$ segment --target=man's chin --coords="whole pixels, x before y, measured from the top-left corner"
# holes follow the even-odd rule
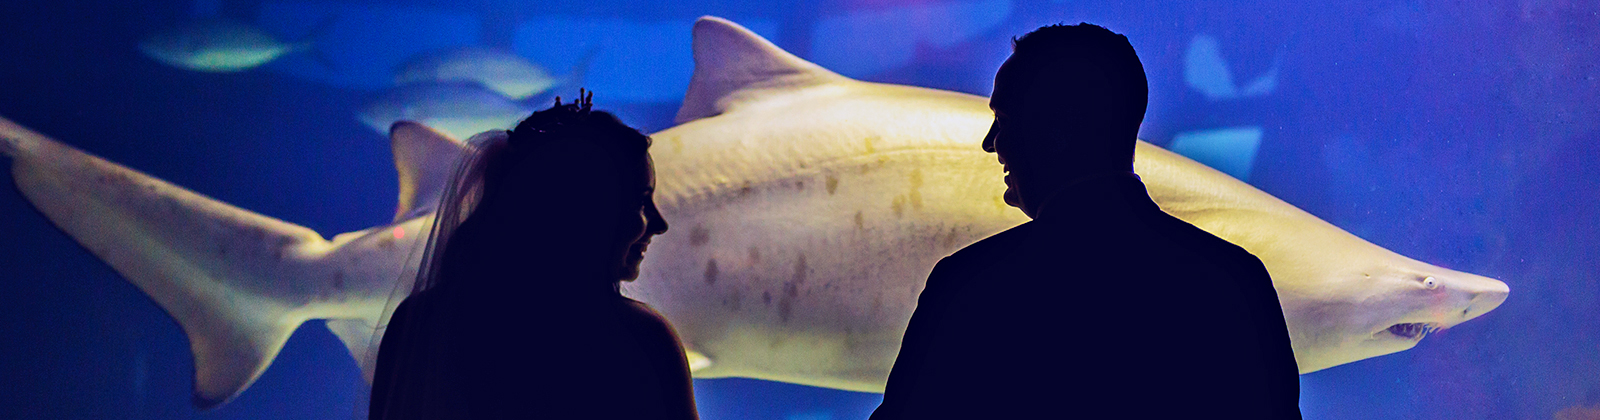
[[[1003,202],[1012,207],[1021,208],[1020,200],[1016,191],[1015,188],[1008,186],[1003,195]]]

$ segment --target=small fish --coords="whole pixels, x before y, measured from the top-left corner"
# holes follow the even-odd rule
[[[220,73],[239,72],[257,67],[292,53],[312,51],[313,42],[327,25],[323,25],[304,40],[292,43],[282,41],[253,25],[227,20],[210,19],[190,22],[169,30],[152,35],[139,44],[139,48],[144,54],[157,61],[175,67],[195,71]]]
[[[392,124],[404,120],[420,122],[458,138],[466,138],[484,131],[496,129],[508,129],[534,111],[532,105],[514,100],[474,82],[461,82],[457,81],[402,85],[386,92],[361,110],[358,118],[367,125],[381,133],[388,133]]]
[[[438,82],[476,82],[511,99],[526,99],[549,90],[564,82],[564,78],[553,77],[547,70],[509,51],[494,48],[472,47],[456,47],[429,51],[417,55],[399,66],[395,73],[395,82],[399,85]]]
[[[1264,134],[1263,128],[1259,126],[1240,126],[1189,131],[1176,134],[1167,149],[1223,172],[1242,181],[1248,181],[1259,148]]]
[[[1270,94],[1277,88],[1279,67],[1283,57],[1283,50],[1279,51],[1270,68],[1254,79],[1242,85],[1236,85],[1233,75],[1226,61],[1221,54],[1218,40],[1210,35],[1198,34],[1193,39],[1184,56],[1184,77],[1187,85],[1200,92],[1212,101],[1257,97]]]

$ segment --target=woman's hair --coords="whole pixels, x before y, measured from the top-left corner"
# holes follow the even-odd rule
[[[559,324],[568,316],[593,316],[571,311],[597,299],[620,297],[615,278],[607,283],[606,272],[596,267],[607,259],[608,243],[624,232],[617,227],[631,204],[643,198],[650,138],[605,112],[591,110],[591,96],[581,92],[579,100],[535,112],[511,130],[493,130],[473,136],[466,144],[439,199],[431,230],[407,259],[417,269],[404,271],[380,319],[389,319],[401,302],[421,293],[426,306],[408,306],[409,315],[378,327],[369,343],[367,360],[375,361],[384,334],[392,328],[399,336],[428,337],[434,344],[409,343],[415,347],[405,365],[425,371],[417,374],[424,382],[401,384],[449,393],[454,384],[425,382],[440,378],[438,370],[461,366],[461,360],[426,360],[438,355],[436,345],[482,346],[496,338],[483,335],[493,322]],[[526,317],[529,311],[542,311],[539,316]]]
[[[488,156],[484,169],[484,202],[496,201],[493,196],[507,190],[501,185],[514,176],[511,172],[519,165],[535,165],[551,171],[583,171],[583,163],[615,165],[620,168],[635,169],[651,144],[651,139],[607,112],[591,110],[592,92],[580,92],[579,100],[563,105],[558,96],[553,107],[532,114],[507,133],[504,149]],[[582,161],[584,157],[551,153],[551,149],[568,150],[553,142],[583,142],[605,151],[600,158],[607,161]],[[551,182],[559,182],[566,177],[549,176]]]
[[[589,194],[626,193],[612,184],[593,180],[600,175],[607,179],[638,179],[651,139],[607,112],[591,110],[592,93],[580,92],[580,100],[564,104],[558,98],[551,108],[535,112],[511,130],[498,130],[478,134],[471,139],[456,166],[453,178],[440,199],[433,227],[414,277],[401,280],[415,280],[399,298],[437,286],[447,265],[462,265],[472,254],[493,250],[485,247],[503,245],[484,240],[486,236],[496,234],[496,226],[476,226],[490,209],[523,206],[517,209],[519,217],[529,218],[575,216],[550,214],[573,207],[570,194],[539,195],[540,191],[522,190],[531,184],[547,190],[573,191],[587,189]],[[574,150],[575,142],[596,146],[600,153],[569,153],[555,152]],[[558,228],[565,221],[531,220],[536,223],[549,223]],[[527,206],[528,200],[545,198],[550,202]],[[617,173],[593,174],[589,169]]]

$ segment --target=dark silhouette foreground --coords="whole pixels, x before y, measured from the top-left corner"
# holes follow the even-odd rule
[[[691,419],[696,417],[689,372],[679,341],[668,323],[648,306],[620,295],[617,281],[635,279],[649,238],[668,229],[653,203],[654,174],[647,153],[649,139],[603,112],[589,112],[586,101],[535,113],[507,135],[488,133],[473,138],[477,149],[458,172],[456,187],[447,192],[417,289],[393,314],[379,353],[370,412],[372,419]],[[468,193],[480,179],[482,187],[481,203]],[[449,223],[469,214],[456,228]]]
[[[993,418],[1173,419],[1178,418],[1298,419],[1298,373],[1277,295],[1262,263],[1248,252],[1159,210],[1132,169],[1134,140],[1145,110],[1147,91],[1142,66],[1126,38],[1091,24],[1044,27],[1015,41],[1014,53],[997,74],[991,105],[997,118],[983,146],[1008,167],[1006,201],[1035,220],[980,241],[942,260],[930,275],[913,316],[874,419]]]

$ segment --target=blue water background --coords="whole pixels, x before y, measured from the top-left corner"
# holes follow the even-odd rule
[[[416,52],[439,46],[488,45],[509,48],[561,74],[589,47],[599,47],[588,85],[601,92],[600,103],[647,132],[669,127],[691,71],[689,28],[694,18],[711,13],[745,24],[788,50],[851,77],[986,94],[1011,37],[1048,23],[1096,22],[1130,36],[1150,77],[1150,108],[1140,137],[1163,146],[1187,131],[1260,126],[1259,147],[1247,165],[1250,183],[1369,241],[1422,261],[1505,280],[1513,294],[1498,310],[1422,341],[1415,349],[1303,375],[1302,406],[1308,419],[1550,419],[1561,409],[1600,403],[1600,2],[1558,0],[1267,2],[1251,1],[1165,2],[984,0],[572,1],[456,0],[305,2],[208,0],[197,2],[50,0],[0,3],[0,114],[79,148],[226,202],[332,235],[388,222],[397,191],[387,140],[355,119],[355,111],[385,88],[390,67]],[[362,402],[360,372],[337,339],[315,320],[297,331],[265,374],[237,400],[206,413],[189,405],[193,367],[184,335],[159,307],[35,212],[12,187],[0,188],[0,419],[347,419]],[[207,14],[251,23],[288,40],[303,37],[327,19],[334,20],[317,44],[323,58],[298,53],[241,74],[207,74],[167,67],[138,53],[137,41],[152,33]],[[696,380],[703,418],[863,419],[878,396],[743,379]],[[1218,99],[1185,80],[1185,55],[1200,36],[1212,38],[1238,84],[1277,69],[1271,93]],[[1178,392],[1155,379],[1148,386],[1150,404]],[[1005,354],[977,355],[973,364]]]

